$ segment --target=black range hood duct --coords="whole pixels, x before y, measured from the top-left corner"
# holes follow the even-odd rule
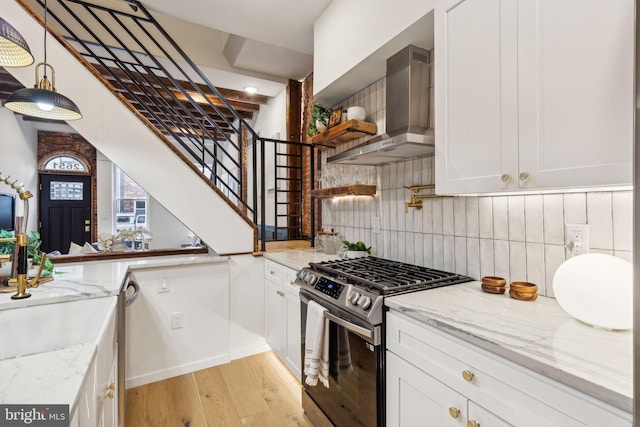
[[[363,144],[328,158],[327,163],[363,165],[375,165],[397,162],[415,158],[434,156],[434,132],[430,124],[430,51],[410,45],[391,57],[387,61],[386,88],[386,133],[373,138]]]

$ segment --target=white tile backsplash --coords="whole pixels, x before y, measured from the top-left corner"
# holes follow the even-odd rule
[[[480,278],[484,276],[495,276],[494,248],[494,239],[480,239]]]
[[[475,197],[466,197],[464,199],[466,203],[465,205],[466,221],[466,236],[471,237],[476,237],[476,238],[480,236],[479,229],[479,198]]]
[[[413,160],[374,167],[357,166],[358,176],[379,186],[378,195],[373,198],[361,198],[322,202],[324,228],[337,230],[343,239],[360,240],[373,246],[372,253],[377,256],[468,275],[476,279],[489,275],[501,276],[508,280],[525,280],[538,284],[540,294],[553,296],[552,282],[555,271],[566,258],[564,232],[566,223],[589,224],[592,252],[606,253],[631,261],[632,257],[632,224],[633,196],[631,191],[561,193],[424,199],[422,211],[411,208],[405,215],[405,205],[412,193],[403,186],[434,184],[434,157]],[[383,78],[343,102],[340,106],[361,105],[365,107],[368,119],[377,123],[379,135],[385,132],[385,79]],[[322,152],[324,158],[364,142],[363,138]],[[356,166],[331,166],[346,175],[355,175]],[[372,234],[371,217],[378,217],[381,229],[380,233]],[[428,189],[420,194],[429,194]]]
[[[525,198],[525,224],[526,242],[542,243],[544,242],[543,217],[543,195],[527,195]]]
[[[613,250],[613,235],[612,192],[594,192],[587,194],[587,222],[589,226],[589,232],[590,248],[599,249]]]
[[[509,241],[509,261],[510,281],[526,281],[527,266],[526,259],[526,247],[524,242],[514,241]]]
[[[494,197],[493,199],[493,238],[500,240],[508,240],[509,236],[508,200],[508,197]]]
[[[454,204],[453,206],[454,199],[450,198],[443,198],[442,201],[442,231],[444,235],[454,236]]]
[[[467,236],[466,217],[466,204],[465,202],[466,198],[461,197],[453,199],[453,209],[454,231],[454,236]]]
[[[613,227],[613,243],[615,251],[631,251],[633,246],[633,193],[630,191],[616,192],[612,193]]]
[[[526,242],[526,268],[527,270],[526,281],[536,284],[538,287],[538,294],[545,295],[545,270],[539,267],[544,264],[544,245],[541,243],[533,243]]]
[[[455,237],[446,235],[443,238],[443,266],[442,268],[446,271],[456,271],[455,246]]]
[[[479,281],[482,277],[480,273],[481,269],[480,262],[480,239],[476,237],[467,237],[467,275]]]
[[[454,255],[455,266],[453,271],[458,272],[456,273],[467,275],[468,273],[467,265],[468,265],[467,241],[467,237],[454,237],[454,249],[455,257]]]
[[[543,218],[544,244],[564,245],[564,198],[562,194],[550,194],[543,196]]]
[[[566,193],[564,196],[564,218],[565,224],[586,224],[586,193]]]
[[[507,196],[508,206],[508,237],[510,241],[518,241],[522,242],[525,241],[525,219],[524,196]]]

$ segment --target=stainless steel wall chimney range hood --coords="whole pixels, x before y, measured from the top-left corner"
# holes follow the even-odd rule
[[[414,45],[410,45],[391,57],[387,61],[386,88],[386,133],[373,138],[363,144],[328,158],[327,163],[363,165],[376,165],[403,161],[408,159],[432,156],[434,152],[434,132],[430,125],[430,52]]]

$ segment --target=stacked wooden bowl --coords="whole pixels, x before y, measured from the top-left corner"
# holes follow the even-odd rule
[[[509,290],[509,295],[513,298],[520,300],[527,301],[533,301],[537,299],[537,294],[538,288],[535,284],[527,282],[511,282]]]
[[[498,294],[503,294],[506,289],[506,281],[504,278],[492,276],[483,276],[482,279],[481,287],[484,292]]]

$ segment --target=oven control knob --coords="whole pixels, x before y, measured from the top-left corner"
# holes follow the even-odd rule
[[[307,272],[303,272],[302,275],[301,279],[305,282],[308,282],[309,280],[309,274]]]
[[[308,278],[307,282],[311,285],[312,285],[317,281],[317,277],[313,275],[309,274],[307,280]]]
[[[350,302],[354,305],[356,305],[361,297],[361,295],[357,292],[353,292],[350,296]]]
[[[371,305],[371,298],[367,296],[361,296],[358,300],[358,304],[363,310],[367,310]]]

